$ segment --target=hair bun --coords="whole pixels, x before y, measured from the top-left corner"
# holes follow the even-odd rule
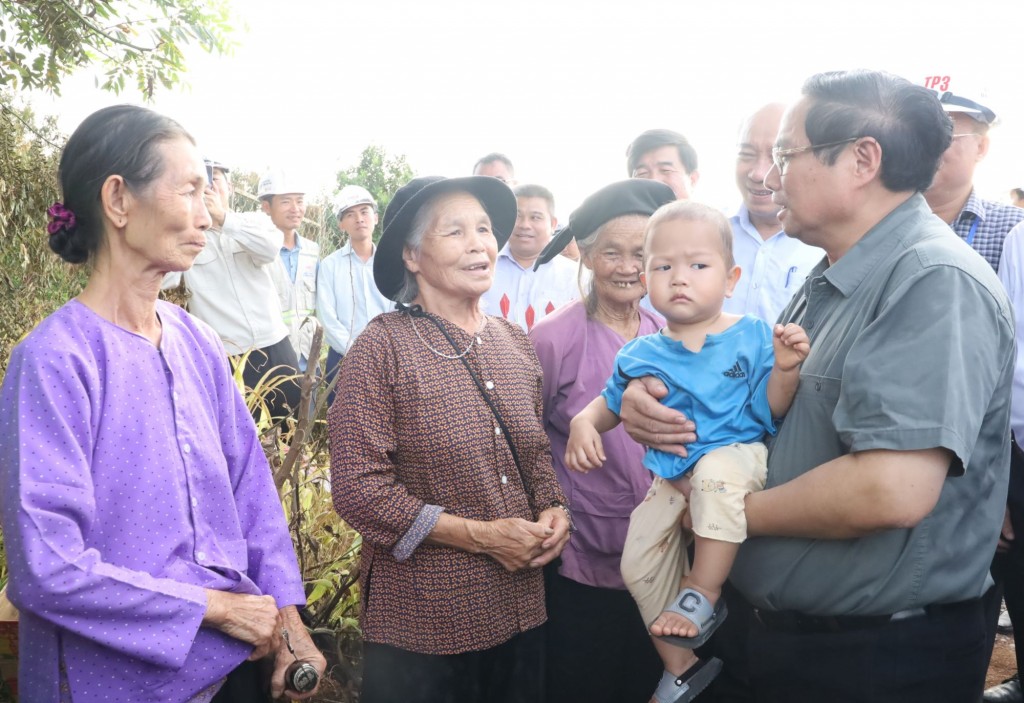
[[[60,229],[49,235],[48,243],[51,249],[66,262],[73,264],[84,263],[88,257],[88,252],[75,235],[77,225],[69,228],[65,227]]]

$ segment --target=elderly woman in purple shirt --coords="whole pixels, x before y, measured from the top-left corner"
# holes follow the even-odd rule
[[[211,220],[203,201],[207,173],[192,138],[178,123],[144,108],[117,105],[94,113],[72,135],[61,156],[60,179],[65,201],[50,208],[49,245],[64,261],[91,264],[84,291],[40,323],[13,351],[0,394],[0,469],[3,526],[9,570],[9,596],[20,612],[19,692],[21,701],[223,701],[227,676],[247,659],[272,658],[271,694],[282,695],[287,667],[296,660],[282,640],[286,629],[297,655],[322,673],[325,663],[301,624],[296,608],[306,600],[279,499],[252,420],[231,375],[221,343],[210,328],[157,296],[164,273],[187,270],[203,247]]]
[[[625,343],[635,337],[658,332],[662,318],[639,305],[646,291],[638,276],[642,270],[643,233],[648,218],[662,205],[675,199],[670,187],[652,180],[633,179],[612,184],[594,193],[571,215],[569,224],[543,251],[538,262],[545,263],[575,238],[581,253],[581,262],[591,273],[583,298],[554,312],[535,326],[530,334],[543,370],[544,425],[551,442],[554,467],[568,501],[576,529],[561,556],[561,566],[547,572],[547,700],[596,703],[638,703],[651,699],[650,682],[660,676],[661,665],[641,616],[618,571],[631,511],[644,499],[652,479],[642,464],[644,450],[619,428],[602,436],[608,460],[602,470],[580,475],[567,469],[564,459],[571,419],[600,393],[612,372],[615,355]]]

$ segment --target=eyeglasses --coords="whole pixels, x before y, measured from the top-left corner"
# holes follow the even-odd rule
[[[774,166],[779,172],[780,176],[785,175],[789,157],[812,150],[848,144],[856,141],[862,137],[852,137],[843,140],[827,143],[788,148],[783,149],[776,147],[772,148],[772,159]]]

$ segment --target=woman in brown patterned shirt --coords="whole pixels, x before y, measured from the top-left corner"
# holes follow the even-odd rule
[[[384,295],[403,304],[397,312],[380,315],[370,322],[341,363],[337,399],[329,413],[334,504],[340,515],[364,536],[361,572],[364,654],[363,703],[394,701],[510,702],[534,703],[543,699],[543,636],[540,629],[545,617],[541,567],[559,555],[568,538],[569,523],[564,498],[552,468],[549,443],[542,425],[541,370],[530,342],[518,327],[480,312],[479,298],[491,285],[497,251],[507,240],[516,219],[516,198],[505,184],[488,176],[455,179],[417,178],[397,191],[384,216],[384,232],[373,259],[375,282]]]

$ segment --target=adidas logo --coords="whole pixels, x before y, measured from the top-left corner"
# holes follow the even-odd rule
[[[738,361],[728,370],[723,372],[723,375],[730,378],[744,378],[746,375],[740,366]]]

